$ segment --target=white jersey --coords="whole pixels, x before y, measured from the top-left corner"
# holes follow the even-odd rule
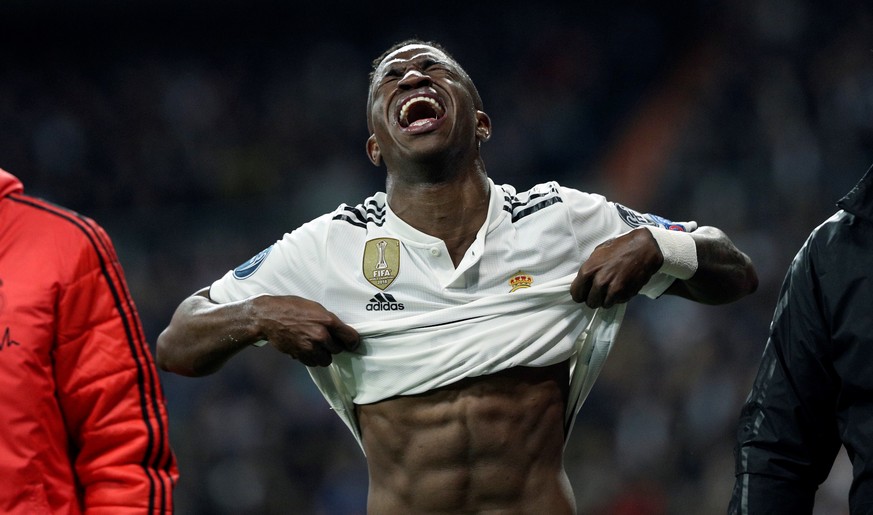
[[[458,266],[454,266],[443,242],[408,225],[391,211],[382,192],[355,206],[342,205],[336,210],[305,224],[212,284],[210,298],[219,303],[244,299],[257,294],[294,295],[317,301],[362,335],[360,349],[335,355],[331,367],[308,369],[317,386],[361,443],[353,406],[431,390],[468,377],[485,375],[516,366],[547,366],[571,359],[572,393],[566,416],[568,430],[616,335],[624,309],[623,305],[609,310],[592,310],[571,300],[569,286],[578,269],[599,244],[640,225],[657,225],[680,230],[694,230],[696,223],[677,224],[653,215],[643,215],[598,196],[548,182],[519,194],[509,185],[496,186],[490,179],[490,202],[486,220]],[[675,278],[657,273],[640,293],[657,298]]]

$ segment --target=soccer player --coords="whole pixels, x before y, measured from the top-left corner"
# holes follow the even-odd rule
[[[172,492],[179,473],[169,444],[167,414],[158,376],[121,268],[109,237],[94,221],[69,210],[24,194],[22,183],[10,173],[0,169],[0,391],[0,514],[144,514],[173,513]]]
[[[730,513],[749,515],[762,514],[808,514],[813,512],[816,489],[828,476],[840,447],[845,447],[854,469],[849,501],[851,513],[873,513],[873,432],[873,284],[869,275],[873,265],[873,168],[860,181],[838,204],[841,209],[813,231],[795,257],[785,277],[756,380],[742,410],[737,433],[736,480],[730,506]]]
[[[755,290],[758,281],[750,260],[718,229],[643,215],[601,197],[549,182],[522,193],[489,179],[479,149],[491,136],[493,127],[471,78],[445,50],[435,43],[405,40],[375,59],[369,91],[367,155],[373,164],[387,169],[386,189],[355,206],[345,205],[300,227],[210,285],[184,300],[158,340],[157,363],[169,371],[194,376],[212,373],[236,353],[262,342],[304,363],[318,387],[355,435],[367,458],[370,481],[367,509],[372,513],[446,513],[504,511],[559,514],[575,512],[574,497],[563,467],[563,447],[577,410],[608,352],[627,302],[639,292],[654,298],[666,292],[709,303],[731,302]]]

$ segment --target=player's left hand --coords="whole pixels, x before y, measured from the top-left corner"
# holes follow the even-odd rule
[[[637,228],[617,237],[604,242],[595,248],[590,257],[582,264],[576,277],[571,285],[571,294],[574,301],[583,302],[591,308],[609,308],[618,303],[626,302],[636,295],[661,266],[663,262],[663,256],[652,234],[646,228]]]

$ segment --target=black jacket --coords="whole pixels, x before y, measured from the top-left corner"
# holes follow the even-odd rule
[[[736,462],[736,481],[729,509],[731,514],[812,514],[815,491],[827,477],[841,445],[845,445],[855,471],[849,499],[852,514],[873,513],[873,171],[872,167],[851,192],[838,202],[839,211],[813,231],[791,264],[783,284],[757,377],[741,414],[737,435]]]

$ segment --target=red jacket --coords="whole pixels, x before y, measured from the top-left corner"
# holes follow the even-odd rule
[[[145,514],[172,512],[172,490],[179,473],[168,440],[168,419],[159,379],[118,259],[106,233],[94,222],[71,211],[23,194],[22,183],[0,168],[0,514]]]

